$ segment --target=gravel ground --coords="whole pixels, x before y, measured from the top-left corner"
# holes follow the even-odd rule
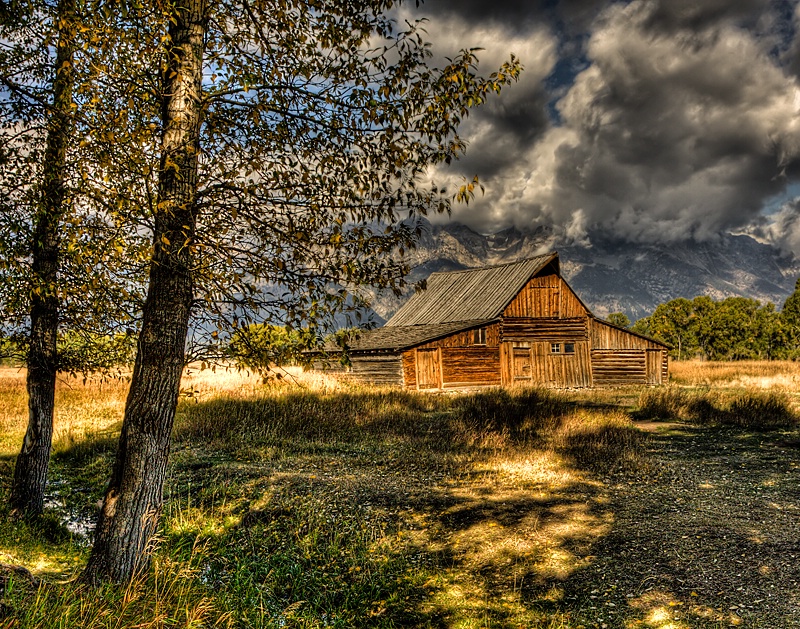
[[[647,469],[636,474],[607,479],[614,520],[612,531],[593,547],[594,559],[566,583],[563,603],[588,627],[667,628],[734,626],[773,629],[800,627],[800,441],[797,433],[754,434],[720,429],[649,425],[654,434],[648,444],[650,463]]]

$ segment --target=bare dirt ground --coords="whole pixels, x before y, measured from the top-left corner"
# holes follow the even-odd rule
[[[733,626],[773,629],[800,627],[800,442],[796,433],[757,434],[726,430],[653,424],[641,426],[653,433],[648,445],[649,470],[608,480],[608,496],[614,521],[609,533],[592,546],[593,559],[565,582],[563,606],[580,606],[577,615],[589,627],[647,627],[666,628]]]

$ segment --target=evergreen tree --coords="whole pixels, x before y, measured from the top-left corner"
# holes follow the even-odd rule
[[[607,316],[606,320],[610,323],[619,327],[628,329],[631,325],[630,319],[624,313],[618,312],[614,312],[616,313],[611,313]]]

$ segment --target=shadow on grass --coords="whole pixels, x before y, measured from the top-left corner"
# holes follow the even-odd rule
[[[214,552],[209,553],[208,577],[243,624],[284,623],[294,619],[302,626],[470,626],[490,618],[492,626],[551,626],[550,611],[522,594],[534,592],[543,599],[590,560],[592,545],[609,531],[613,521],[604,485],[593,474],[632,466],[643,438],[618,411],[587,410],[561,396],[545,391],[524,390],[516,392],[498,391],[466,396],[424,396],[395,391],[328,395],[301,393],[251,400],[219,400],[183,407],[175,430],[179,451],[171,485],[173,512],[170,544],[186,545],[213,514],[234,524],[212,536]],[[218,458],[212,467],[201,463],[210,451]],[[238,601],[251,601],[259,598],[259,608]]]
[[[192,605],[208,600],[209,623],[245,627],[563,627],[685,628],[726,626],[740,618],[759,618],[758,599],[797,579],[797,569],[781,561],[797,563],[796,535],[777,538],[774,529],[797,533],[790,490],[798,468],[775,469],[787,461],[774,440],[727,430],[692,429],[691,433],[645,438],[617,408],[590,401],[581,403],[551,392],[523,390],[456,396],[418,395],[397,391],[335,394],[291,393],[246,400],[228,398],[182,405],[176,424],[163,538],[155,564],[192,577]],[[108,441],[95,448],[76,444],[57,459],[73,483],[83,467],[108,460],[114,450]],[[788,626],[796,595],[790,592],[773,609],[770,626]],[[759,560],[746,565],[742,553]]]

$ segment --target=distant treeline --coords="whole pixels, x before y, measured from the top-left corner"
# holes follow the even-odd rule
[[[732,297],[717,301],[703,295],[690,300],[681,298],[659,305],[651,315],[637,321],[630,328],[634,331],[654,338],[671,346],[670,356],[677,359],[704,358],[710,360],[783,359],[800,360],[800,278],[794,292],[785,302],[780,312],[772,303],[763,304],[754,298]],[[608,316],[612,323],[624,323],[620,313]]]

